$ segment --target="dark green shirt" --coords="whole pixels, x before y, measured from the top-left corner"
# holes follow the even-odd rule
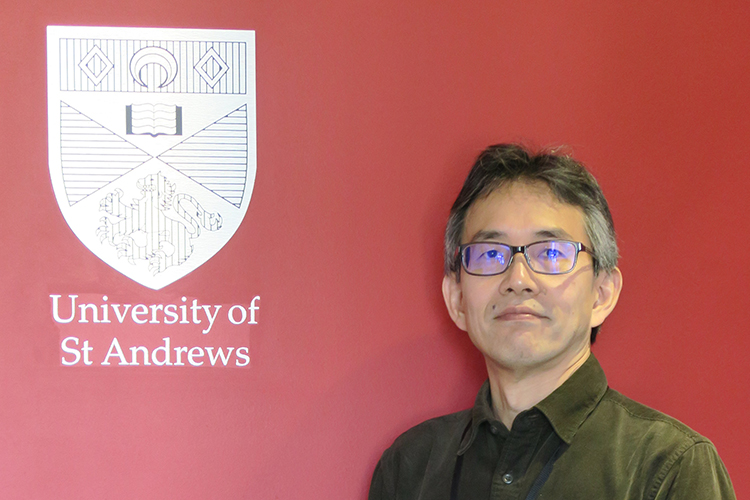
[[[488,382],[482,386],[472,409],[426,421],[401,435],[383,455],[375,470],[368,500],[449,500],[457,457],[463,456],[458,483],[458,499],[523,500],[552,454],[560,446],[562,451],[539,495],[538,499],[684,500],[735,499],[729,476],[712,443],[676,420],[627,398],[607,386],[606,378],[593,354],[565,383],[537,405],[517,416],[510,431],[494,417]]]

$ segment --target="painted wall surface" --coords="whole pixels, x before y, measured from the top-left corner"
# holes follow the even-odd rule
[[[364,499],[377,457],[400,432],[426,418],[468,407],[484,377],[483,361],[445,313],[440,293],[442,232],[447,212],[474,157],[488,144],[516,139],[539,145],[567,144],[597,175],[610,202],[621,245],[625,290],[594,349],[615,389],[682,420],[714,441],[742,498],[750,497],[750,435],[744,427],[750,404],[746,357],[750,349],[748,293],[750,106],[750,4],[741,1],[620,3],[582,0],[568,2],[216,1],[0,0],[0,325],[0,498],[149,498]],[[191,274],[157,292],[129,280],[89,252],[69,229],[55,200],[48,170],[45,30],[48,25],[126,26],[255,30],[257,86],[257,177],[247,216],[225,248]],[[63,366],[60,341],[71,332],[85,339],[130,338],[248,346],[249,366]],[[205,335],[196,325],[60,324],[53,319],[50,294],[98,303],[173,304],[245,305],[259,295],[257,324],[234,326],[224,322]]]

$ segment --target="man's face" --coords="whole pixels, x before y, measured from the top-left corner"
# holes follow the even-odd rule
[[[496,364],[499,368],[535,370],[572,363],[590,350],[590,329],[602,323],[616,302],[620,287],[619,270],[594,276],[592,257],[581,251],[575,268],[569,273],[561,275],[543,275],[532,272],[522,254],[516,254],[509,268],[503,274],[492,276],[472,276],[462,270],[459,283],[452,277],[445,277],[443,289],[449,312],[458,326],[467,331],[472,341],[490,363]],[[492,241],[517,246],[550,239],[562,239],[580,242],[590,248],[591,244],[585,230],[583,213],[580,208],[559,202],[545,184],[514,183],[495,190],[487,197],[476,201],[468,210],[462,242]]]

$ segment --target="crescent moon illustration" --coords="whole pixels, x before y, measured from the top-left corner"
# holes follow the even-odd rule
[[[159,83],[158,87],[161,88],[169,84],[175,79],[177,72],[177,62],[174,56],[164,48],[150,46],[137,51],[133,56],[130,62],[130,71],[135,82],[144,87],[148,87],[141,74],[142,70],[149,64],[155,64],[165,69],[167,74],[163,81]]]

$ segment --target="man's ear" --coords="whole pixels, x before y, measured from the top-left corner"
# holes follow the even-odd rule
[[[595,279],[594,283],[596,300],[594,304],[591,319],[591,328],[601,325],[614,309],[617,303],[623,284],[622,272],[616,267],[610,271],[602,271]]]
[[[463,298],[460,283],[457,282],[455,275],[445,275],[442,284],[442,292],[447,309],[451,318],[460,329],[466,331],[466,319],[463,306]]]

